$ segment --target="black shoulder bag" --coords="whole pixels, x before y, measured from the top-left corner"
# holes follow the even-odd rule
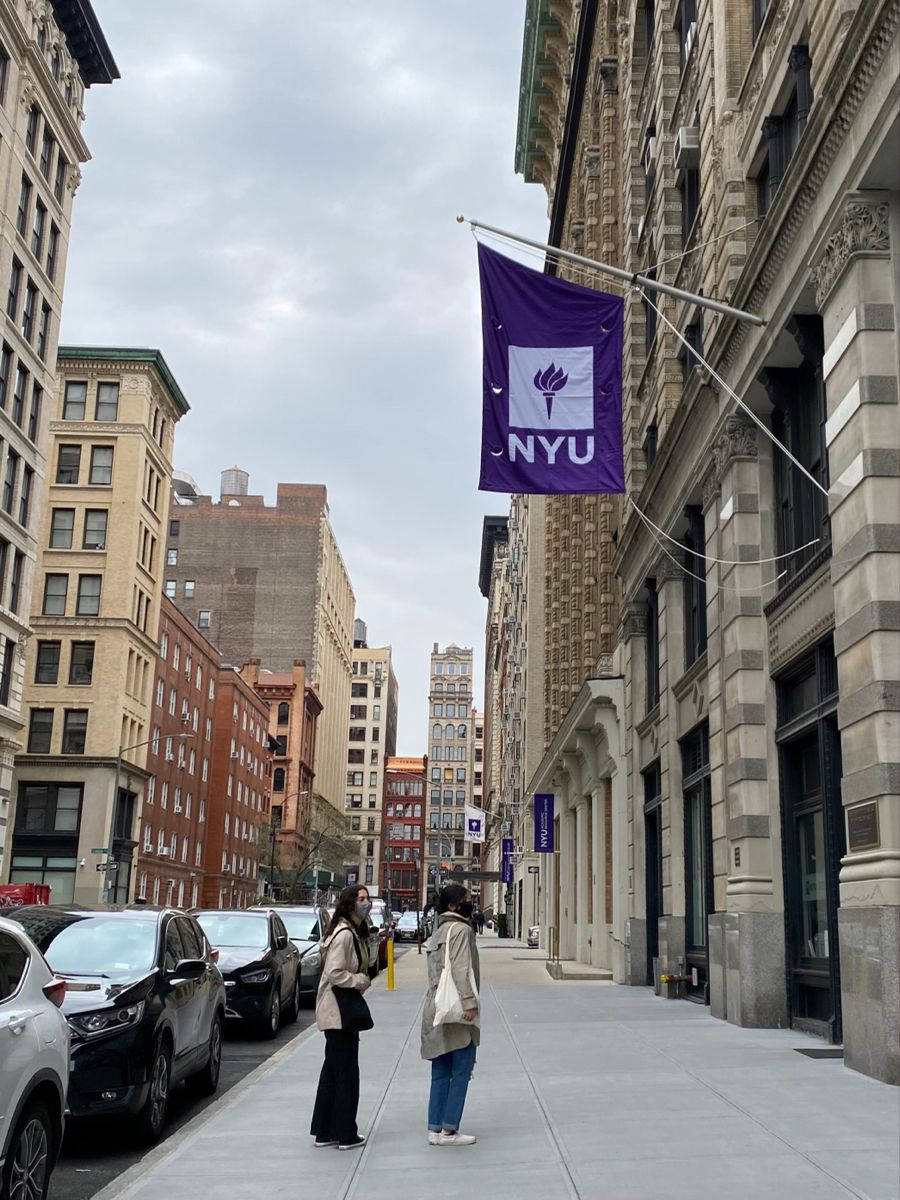
[[[346,1032],[361,1032],[374,1028],[374,1022],[369,1008],[362,994],[358,989],[350,987],[341,987],[332,985],[332,990],[338,1006],[342,1030]],[[358,967],[361,967],[362,959],[361,949],[355,932],[351,930],[358,961]]]

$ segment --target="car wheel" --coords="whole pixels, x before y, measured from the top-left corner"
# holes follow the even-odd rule
[[[224,1022],[221,1013],[217,1013],[214,1019],[210,1035],[208,1060],[202,1070],[189,1077],[188,1083],[191,1089],[195,1094],[207,1096],[212,1095],[217,1091],[220,1076],[224,1036]]]
[[[48,1192],[54,1154],[55,1132],[49,1112],[43,1104],[35,1102],[26,1107],[15,1128],[10,1143],[0,1191],[4,1197],[10,1197],[14,1200],[45,1200]]]
[[[279,1031],[281,1019],[280,982],[276,980],[271,995],[267,1011],[260,1025],[260,1034],[267,1039],[274,1039]]]
[[[285,1011],[285,1018],[286,1022],[291,1023],[296,1022],[299,1016],[301,1001],[301,973],[299,965],[298,967],[292,992],[291,999],[288,1006]]]
[[[137,1119],[137,1128],[142,1141],[152,1144],[159,1140],[167,1119],[171,1070],[171,1051],[161,1040],[155,1048],[150,1071],[150,1083],[147,1097]]]

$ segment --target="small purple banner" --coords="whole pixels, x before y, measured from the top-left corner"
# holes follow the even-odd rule
[[[503,838],[501,841],[501,881],[505,884],[512,884],[513,880],[513,872],[512,855],[514,847],[514,843],[512,838]]]
[[[483,337],[483,418],[480,490],[548,494],[577,493],[615,493],[624,491],[621,406],[621,381],[624,302],[621,297],[586,288],[530,268],[479,244]]]
[[[534,796],[534,851],[540,853],[554,853],[554,813],[555,797],[553,793],[542,794],[537,792]]]

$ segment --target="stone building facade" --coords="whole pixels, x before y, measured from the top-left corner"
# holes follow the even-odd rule
[[[256,657],[272,671],[290,671],[294,660],[303,660],[324,707],[316,730],[316,791],[341,814],[343,807],[355,598],[329,518],[326,489],[323,485],[278,484],[275,506],[265,505],[264,496],[223,492],[218,503],[179,484],[166,550],[166,590],[175,603],[219,647],[224,661],[239,665]],[[228,485],[246,487],[246,477],[235,467],[223,474]]]
[[[790,1025],[842,1042],[847,1065],[900,1083],[897,1012],[900,817],[897,758],[898,658],[898,307],[900,6],[893,0],[862,0],[839,5],[810,0],[730,4],[628,2],[580,5],[565,129],[547,142],[554,209],[559,207],[566,140],[583,136],[594,117],[573,99],[593,68],[578,59],[578,48],[601,36],[618,89],[620,187],[602,195],[622,227],[622,265],[760,315],[763,328],[658,294],[627,292],[622,394],[627,491],[618,531],[615,567],[622,586],[621,642],[607,674],[622,676],[623,754],[611,777],[623,797],[625,857],[617,858],[619,809],[613,804],[613,902],[628,909],[616,977],[632,983],[660,982],[675,995],[710,1004],[713,1014],[741,1025]],[[563,247],[578,245],[570,214],[558,227]],[[793,453],[806,475],[770,440],[769,431]],[[732,392],[748,405],[764,430],[737,407]]]
[[[48,464],[51,474],[42,503],[34,514],[38,553],[23,697],[28,740],[15,765],[16,801],[8,869],[10,878],[52,882],[56,899],[96,904],[102,896],[106,877],[88,868],[94,848],[108,847],[116,863],[116,895],[121,900],[133,895],[133,865],[151,729],[163,567],[175,425],[189,407],[159,350],[60,347],[49,424]],[[122,747],[122,766],[116,795],[117,756]]]
[[[25,661],[37,544],[36,535],[43,492],[48,421],[54,393],[54,374],[74,195],[81,177],[79,165],[91,157],[82,134],[86,89],[95,84],[110,84],[119,72],[89,1],[14,0],[0,8],[0,247],[0,275],[5,291],[6,318],[0,348],[0,475],[5,484],[0,512],[0,867],[12,818],[14,756],[21,750],[23,738],[22,693],[27,678]]]

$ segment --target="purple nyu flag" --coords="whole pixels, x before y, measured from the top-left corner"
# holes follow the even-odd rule
[[[516,493],[611,493],[624,491],[621,413],[621,371],[624,304],[622,298],[579,286],[521,265],[479,243],[483,333],[483,421],[480,490]]]

